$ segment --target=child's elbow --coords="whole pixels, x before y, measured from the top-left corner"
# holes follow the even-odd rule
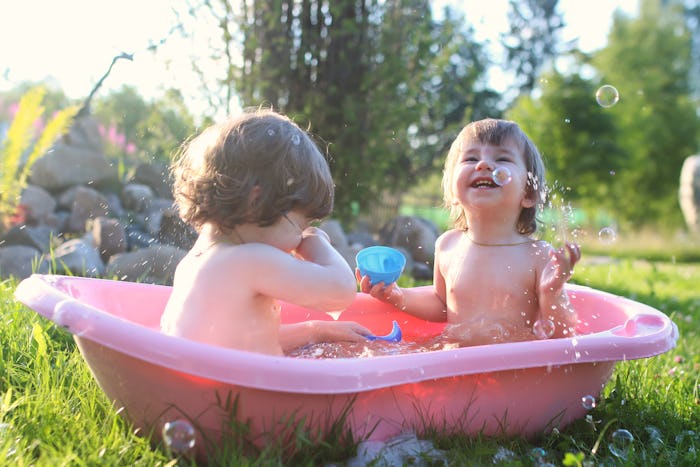
[[[329,285],[329,293],[324,308],[328,311],[334,311],[343,310],[349,307],[355,300],[357,292],[357,286],[354,276],[351,280],[343,279],[336,280],[333,284]]]

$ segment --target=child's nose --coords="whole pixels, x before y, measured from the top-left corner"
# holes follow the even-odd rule
[[[489,161],[481,159],[477,164],[476,163],[475,170],[493,170],[493,166],[492,165]]]

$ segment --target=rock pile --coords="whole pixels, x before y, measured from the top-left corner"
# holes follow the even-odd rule
[[[124,176],[120,176],[118,167],[106,157],[96,121],[88,115],[77,119],[69,132],[45,155],[34,163],[28,186],[22,192],[20,203],[22,221],[5,231],[0,238],[0,278],[13,276],[21,280],[34,272],[64,274],[163,284],[171,284],[176,265],[191,247],[197,234],[180,220],[173,202],[167,165],[154,163],[144,163],[130,169]],[[439,230],[428,221],[415,217],[396,217],[375,236],[367,228],[346,234],[337,220],[327,220],[320,226],[328,233],[333,245],[354,268],[354,255],[363,247],[378,244],[392,245],[403,250],[408,259],[406,272],[418,278],[431,279],[434,245]]]

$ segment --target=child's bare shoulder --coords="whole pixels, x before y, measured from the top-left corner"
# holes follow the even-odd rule
[[[436,241],[436,250],[441,250],[449,247],[457,242],[465,232],[459,229],[450,229],[441,234]]]

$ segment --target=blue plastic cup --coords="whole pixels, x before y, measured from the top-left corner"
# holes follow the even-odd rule
[[[406,264],[406,257],[398,250],[390,247],[382,246],[373,246],[362,249],[356,256],[356,264],[362,276],[369,276],[372,286],[382,281],[387,285],[397,281],[404,269]]]

